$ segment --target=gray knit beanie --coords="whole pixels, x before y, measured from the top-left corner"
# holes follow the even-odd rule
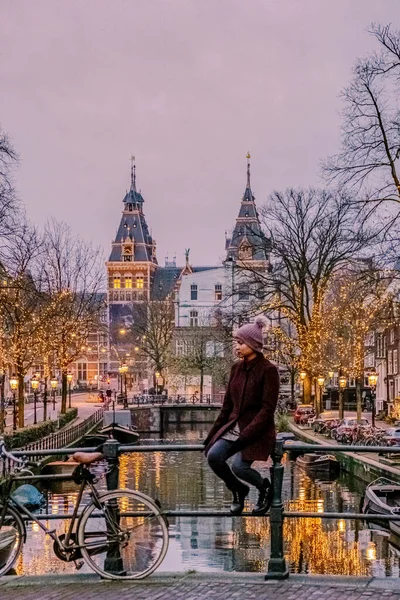
[[[249,323],[244,325],[234,332],[234,337],[241,340],[248,346],[257,352],[262,352],[263,346],[263,329],[267,324],[268,322],[266,318],[262,316],[257,316],[253,323]]]

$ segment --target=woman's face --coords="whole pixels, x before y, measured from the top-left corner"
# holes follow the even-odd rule
[[[240,339],[239,338],[235,338],[235,351],[238,357],[242,358],[246,358],[250,356],[251,355],[255,354],[254,350],[251,348]]]

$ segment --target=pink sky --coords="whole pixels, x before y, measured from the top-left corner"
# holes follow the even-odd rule
[[[0,0],[0,124],[10,135],[22,161],[15,180],[31,219],[40,224],[51,215],[70,224],[75,232],[103,247],[107,256],[119,221],[123,195],[129,184],[130,155],[136,155],[138,184],[144,196],[146,218],[158,245],[159,264],[176,253],[182,264],[184,249],[190,247],[193,264],[213,264],[224,256],[224,232],[233,227],[245,185],[246,152],[252,153],[252,188],[259,206],[273,189],[319,184],[319,160],[338,149],[340,90],[348,81],[354,60],[376,46],[366,30],[373,20],[400,26],[400,4],[399,0],[209,0]]]

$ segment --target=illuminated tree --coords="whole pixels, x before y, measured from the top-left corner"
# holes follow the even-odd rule
[[[387,323],[390,318],[392,305],[392,296],[388,290],[388,278],[372,270],[361,270],[347,269],[336,275],[331,282],[326,298],[323,313],[324,326],[329,338],[329,347],[327,353],[332,366],[336,364],[343,373],[355,378],[356,386],[357,418],[361,419],[362,401],[361,391],[365,373],[364,369],[366,348],[365,342],[368,334],[378,326]]]
[[[333,193],[323,190],[300,190],[290,189],[283,193],[275,192],[261,212],[263,234],[259,239],[267,254],[271,257],[272,271],[264,271],[245,263],[239,267],[239,276],[249,291],[250,300],[245,309],[247,313],[267,312],[273,317],[278,314],[292,324],[301,355],[301,368],[307,372],[305,383],[305,400],[310,401],[312,379],[319,375],[324,363],[324,325],[322,319],[322,311],[329,282],[336,272],[359,257],[360,253],[367,247],[371,249],[378,236],[368,225],[365,214],[357,208],[346,194],[340,191]]]
[[[49,298],[50,306],[47,313],[47,334],[49,342],[54,349],[57,364],[61,371],[62,385],[61,412],[66,413],[67,395],[67,375],[70,364],[82,355],[89,333],[101,329],[101,314],[104,307],[104,298],[102,293],[104,272],[101,253],[78,237],[74,237],[67,225],[51,221],[45,226],[44,237],[44,248],[41,264],[41,290]]]

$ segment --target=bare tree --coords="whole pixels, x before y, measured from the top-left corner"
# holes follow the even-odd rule
[[[367,249],[370,253],[377,238],[377,233],[368,226],[364,213],[355,207],[348,195],[340,191],[334,193],[316,189],[301,190],[290,189],[285,192],[275,192],[261,211],[263,234],[260,240],[271,257],[273,268],[271,272],[253,267],[250,261],[240,264],[238,276],[248,290],[249,300],[244,306],[246,314],[263,312],[286,319],[293,324],[301,355],[301,366],[308,374],[305,383],[305,398],[310,399],[312,378],[318,376],[325,364],[323,340],[324,328],[322,320],[322,308],[329,281],[339,269],[363,256]]]
[[[18,163],[18,157],[11,143],[9,138],[0,127],[0,238],[9,235],[11,230],[10,224],[13,214],[16,208],[16,198],[12,178],[12,173],[13,167]]]
[[[370,32],[378,42],[378,52],[357,61],[354,67],[352,80],[342,93],[343,104],[342,117],[342,140],[340,152],[328,159],[324,166],[324,172],[328,179],[353,188],[354,192],[358,194],[356,200],[367,204],[372,212],[383,206],[394,207],[386,216],[386,228],[390,227],[400,214],[400,174],[398,170],[400,154],[400,107],[399,100],[400,68],[400,32],[388,25],[372,24]]]
[[[51,299],[51,307],[48,312],[48,323],[52,325],[46,330],[53,341],[56,358],[62,377],[62,393],[61,412],[66,413],[67,387],[67,375],[70,364],[82,355],[82,348],[86,343],[89,333],[101,329],[101,313],[104,307],[103,281],[104,273],[101,253],[78,237],[74,237],[67,225],[58,223],[54,220],[47,223],[44,233],[44,249],[41,266],[41,290]]]
[[[174,305],[170,297],[163,300],[145,300],[133,306],[133,320],[131,335],[132,339],[132,343],[139,341],[139,349],[144,355],[150,359],[153,369],[161,374],[164,381],[165,379],[165,372],[171,361],[172,349],[172,341],[174,330]]]

